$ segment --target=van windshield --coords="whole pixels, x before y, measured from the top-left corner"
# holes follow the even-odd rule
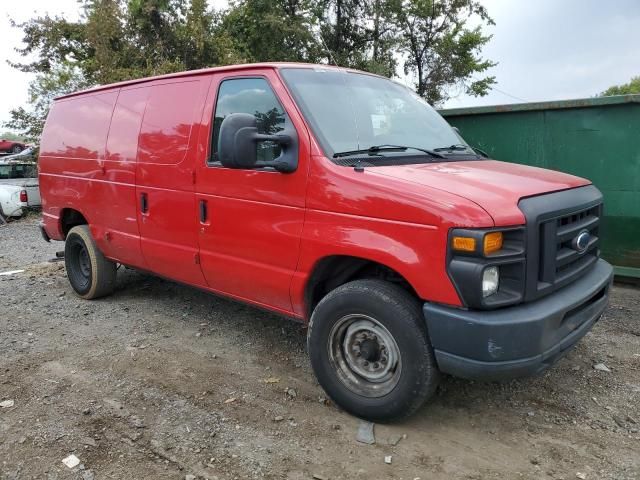
[[[435,110],[412,91],[387,79],[366,74],[318,67],[314,68],[284,68],[280,72],[328,157],[342,158],[351,155],[365,155],[370,161],[375,157],[383,157],[386,165],[392,158],[404,164],[403,158],[409,156],[416,160],[411,162],[476,159],[476,154]],[[407,147],[403,149],[379,148],[382,146]],[[428,155],[423,151],[436,151],[440,155]]]

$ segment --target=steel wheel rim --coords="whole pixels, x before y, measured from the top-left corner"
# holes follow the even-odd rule
[[[395,340],[389,331],[377,320],[369,316],[361,314],[350,314],[343,317],[332,327],[329,337],[328,347],[331,363],[341,382],[352,392],[370,398],[381,397],[391,392],[398,384],[401,372],[401,360],[400,351]]]
[[[92,274],[90,257],[85,245],[75,240],[72,245],[69,268],[68,274],[73,277],[73,283],[77,285],[78,289],[82,291],[87,290],[91,282],[91,276]]]

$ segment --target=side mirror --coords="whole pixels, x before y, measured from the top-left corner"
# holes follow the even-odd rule
[[[271,167],[282,173],[290,173],[296,171],[298,160],[297,135],[294,128],[290,127],[275,135],[262,134],[258,133],[256,117],[252,114],[240,113],[236,113],[226,116],[221,125],[218,143],[218,158],[224,167],[238,169],[247,169],[267,167]],[[281,146],[282,152],[279,157],[271,161],[258,163],[257,154],[257,143],[266,141],[275,142]]]

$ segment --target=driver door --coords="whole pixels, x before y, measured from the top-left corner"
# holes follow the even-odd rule
[[[286,313],[293,312],[289,292],[291,280],[297,265],[300,238],[303,226],[309,152],[309,135],[293,103],[275,72],[270,69],[256,69],[239,73],[215,74],[209,93],[200,143],[206,153],[197,166],[196,194],[201,268],[209,287],[221,293]],[[257,142],[258,169],[233,169],[223,167],[217,158],[217,142],[222,121],[230,113],[247,113],[255,115],[260,133],[274,133],[285,127],[294,127],[298,138],[298,165],[295,172],[284,174],[269,168],[259,168],[260,163],[278,157],[281,147],[271,142]]]

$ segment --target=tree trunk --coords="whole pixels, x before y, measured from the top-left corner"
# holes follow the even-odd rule
[[[375,0],[374,7],[374,22],[373,45],[373,61],[379,61],[380,39],[380,0]]]
[[[336,53],[341,54],[342,48],[342,0],[336,0],[336,20],[335,43],[335,49]]]
[[[418,78],[417,87],[417,92],[422,98],[426,92],[426,86],[424,77],[424,73],[423,66],[419,58],[417,62],[416,62]]]

